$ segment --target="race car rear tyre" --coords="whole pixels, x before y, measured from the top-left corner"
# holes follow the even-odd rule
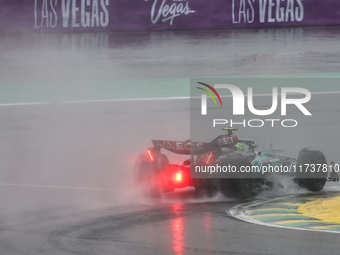
[[[154,162],[150,160],[148,154],[146,153],[141,153],[137,159],[134,170],[134,179],[135,185],[139,185],[144,184],[145,186],[146,195],[156,198],[160,197],[161,193],[161,188],[157,183],[157,170]]]
[[[219,188],[218,190],[218,185],[215,181],[215,180],[211,182],[206,185],[206,195],[211,198],[211,197],[215,196],[218,192]]]
[[[300,151],[297,163],[296,170],[298,174],[297,177],[298,183],[300,187],[306,188],[311,191],[319,191],[323,189],[327,180],[327,171],[322,171],[322,167],[318,169],[319,165],[327,165],[326,159],[324,155],[321,151],[304,149]]]
[[[197,197],[202,197],[206,196],[208,197],[212,197],[217,194],[219,189],[218,188],[217,180],[211,179],[206,180],[202,179],[196,179],[194,185],[193,185],[195,189],[194,195]]]
[[[251,178],[239,178],[235,179],[220,179],[220,190],[224,196],[228,197],[232,197],[240,199],[246,199],[254,196],[257,194],[254,190],[255,183],[255,179]]]
[[[249,198],[252,197],[258,193],[258,192],[255,191],[256,183],[256,179],[253,178],[252,173],[242,173],[241,178],[227,179],[220,179],[220,190],[222,194],[228,197],[232,196],[241,199]],[[247,160],[242,159],[242,160],[235,161],[234,164],[239,170],[241,166],[251,166],[251,163]]]
[[[237,196],[236,185],[236,179],[219,179],[219,191],[226,197],[235,197]]]
[[[255,179],[253,178],[239,178],[241,179],[237,180],[236,188],[238,192],[239,195],[237,196],[240,198],[249,198],[254,196],[257,194],[254,190],[255,184]]]
[[[154,162],[151,161],[147,153],[143,153],[141,154],[140,154],[136,161],[134,169],[134,183],[137,185],[146,182],[150,176],[150,172],[154,172],[155,171],[155,167]]]

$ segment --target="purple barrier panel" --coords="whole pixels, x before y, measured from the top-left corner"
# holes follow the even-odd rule
[[[315,25],[335,25],[340,24],[340,1],[336,0],[216,0],[211,2],[204,0],[0,0],[0,32],[4,33],[17,32],[79,32],[128,31],[175,30],[221,29],[230,28],[268,27]]]

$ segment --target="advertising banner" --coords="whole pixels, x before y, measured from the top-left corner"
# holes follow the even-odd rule
[[[212,2],[200,0],[80,0],[1,0],[0,19],[0,33],[32,32],[95,32],[128,31],[177,30],[222,29],[234,28],[295,26],[314,25],[333,25],[340,24],[340,2],[335,0],[216,0]]]

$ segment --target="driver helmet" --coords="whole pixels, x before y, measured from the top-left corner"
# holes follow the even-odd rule
[[[245,151],[245,149],[244,144],[240,143],[237,143],[235,146],[237,151]]]

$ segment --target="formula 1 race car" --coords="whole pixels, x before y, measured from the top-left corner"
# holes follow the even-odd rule
[[[304,187],[311,191],[321,191],[325,185],[326,181],[339,181],[339,175],[335,170],[333,161],[329,166],[324,155],[321,151],[306,148],[301,150],[297,159],[290,158],[279,155],[279,151],[257,151],[258,143],[250,139],[240,139],[232,133],[238,129],[232,128],[223,128],[228,134],[219,136],[209,143],[184,141],[152,140],[153,147],[148,148],[146,152],[139,155],[135,165],[134,174],[135,184],[139,185],[144,184],[147,188],[149,194],[154,197],[158,197],[162,192],[170,192],[177,188],[181,188],[189,186],[193,186],[197,195],[206,194],[210,196],[219,191],[228,196],[236,196],[242,198],[247,198],[255,195],[271,186],[271,179],[274,174],[267,170],[271,167],[281,167],[281,169],[288,169],[292,178],[300,187]],[[216,175],[216,178],[190,178],[190,167],[201,166],[212,166],[217,165],[234,168],[238,173],[245,169],[256,169],[250,174],[247,172],[236,177],[228,175]],[[161,148],[177,154],[190,155],[190,159],[185,160],[182,164],[170,164],[167,156],[161,152]]]

